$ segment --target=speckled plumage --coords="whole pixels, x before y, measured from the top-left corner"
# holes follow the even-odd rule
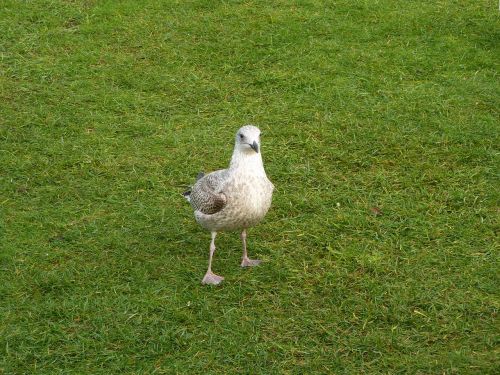
[[[221,190],[222,185],[228,176],[228,170],[221,170],[209,174],[200,178],[193,187],[190,196],[190,202],[195,211],[207,215],[211,215],[221,211],[226,205],[227,201],[227,197]]]
[[[266,214],[270,206],[272,197],[273,186],[266,176],[260,176],[255,174],[249,170],[242,169],[233,171],[229,170],[218,171],[213,173],[225,172],[226,179],[219,181],[220,192],[219,195],[213,194],[210,195],[212,199],[207,200],[204,207],[195,210],[195,217],[198,223],[206,229],[212,231],[234,230],[248,228],[257,224]],[[210,214],[206,208],[211,208],[218,205],[222,208]],[[197,193],[205,196],[209,195],[206,190],[201,193]],[[196,191],[196,184],[192,194]],[[225,204],[220,204],[225,199]]]
[[[264,169],[260,153],[241,151],[236,144],[230,167],[226,169],[213,172],[200,178],[193,187],[190,194],[190,202],[195,212],[195,217],[198,223],[206,229],[212,231],[245,229],[256,225],[266,214],[270,206],[274,187],[267,177]],[[251,130],[259,132],[257,128],[250,126],[244,126],[240,131]]]
[[[254,126],[248,125],[239,129],[236,135],[235,145],[230,165],[228,169],[216,171],[200,177],[191,190],[185,194],[193,207],[196,220],[201,226],[212,232],[212,239],[209,268],[202,283],[217,284],[223,279],[211,272],[211,259],[216,247],[214,243],[216,232],[221,231],[242,230],[242,236],[244,251],[242,266],[257,265],[259,261],[251,261],[246,254],[246,229],[255,225],[263,219],[271,204],[274,186],[267,177],[263,165],[260,149],[260,130]]]

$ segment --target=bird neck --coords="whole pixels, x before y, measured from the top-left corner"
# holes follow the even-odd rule
[[[265,174],[261,153],[257,153],[253,151],[242,150],[235,148],[232,156],[229,168],[234,170],[237,169],[250,170],[254,172],[261,173]]]

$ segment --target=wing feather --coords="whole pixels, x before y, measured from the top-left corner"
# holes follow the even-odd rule
[[[198,180],[193,187],[190,196],[190,202],[194,209],[208,215],[214,214],[222,210],[226,206],[227,200],[226,196],[223,191],[224,183],[226,181],[228,173],[227,170],[221,170],[219,171],[213,172],[198,179]]]

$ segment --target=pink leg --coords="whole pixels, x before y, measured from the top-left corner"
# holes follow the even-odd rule
[[[241,265],[241,267],[247,267],[256,266],[260,264],[262,260],[255,259],[253,260],[248,258],[246,244],[246,229],[244,229],[241,234],[241,238],[243,243],[243,255]]]
[[[213,255],[215,251],[216,247],[215,246],[215,239],[217,232],[211,232],[212,238],[210,246],[210,252],[208,269],[202,281],[202,284],[216,285],[220,284],[224,277],[214,274],[211,269]]]

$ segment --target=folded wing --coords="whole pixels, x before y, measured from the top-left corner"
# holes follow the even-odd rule
[[[227,198],[223,191],[225,182],[228,176],[228,170],[221,170],[219,171],[213,172],[198,179],[191,191],[189,198],[190,202],[194,209],[208,215],[214,214],[222,210],[226,206]]]

